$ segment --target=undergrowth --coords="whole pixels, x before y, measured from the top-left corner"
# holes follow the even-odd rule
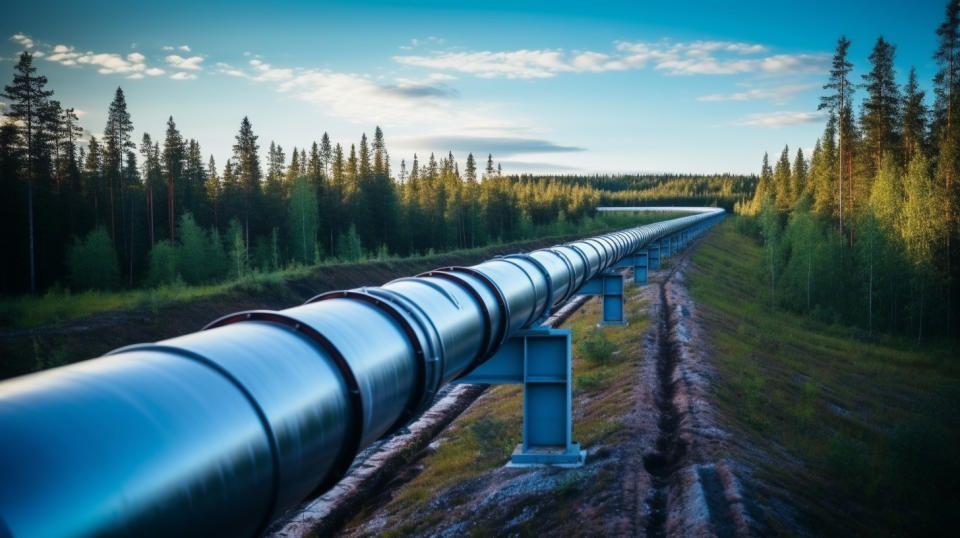
[[[762,279],[762,252],[752,239],[738,232],[736,223],[728,221],[718,226],[697,249],[689,276],[691,293],[707,316],[713,360],[720,377],[713,387],[718,406],[738,434],[739,455],[758,467],[758,501],[795,507],[802,524],[818,535],[930,535],[949,529],[960,506],[960,465],[954,455],[960,440],[960,373],[955,342],[929,342],[919,348],[914,339],[871,338],[862,331],[771,308],[757,297],[766,284]],[[773,533],[790,535],[801,532],[786,525],[777,510],[761,510],[758,515]]]

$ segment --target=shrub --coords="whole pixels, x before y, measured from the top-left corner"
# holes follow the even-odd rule
[[[595,327],[589,330],[586,336],[579,341],[577,345],[578,352],[588,360],[595,363],[604,364],[609,360],[615,350],[616,346],[607,337],[604,331],[601,328]]]
[[[68,255],[69,278],[71,285],[78,289],[93,289],[102,290],[115,288],[119,285],[120,279],[119,267],[114,246],[104,227],[100,226],[91,231],[83,240],[76,239],[70,249]]]
[[[148,283],[155,287],[173,283],[178,279],[177,256],[176,248],[167,241],[161,241],[155,245],[151,250],[149,256]]]

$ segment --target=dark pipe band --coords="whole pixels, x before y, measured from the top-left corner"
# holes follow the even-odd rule
[[[207,330],[235,323],[252,320],[272,322],[292,329],[305,335],[329,355],[347,387],[351,413],[351,423],[347,426],[345,436],[345,445],[337,455],[328,476],[316,489],[317,491],[329,488],[345,475],[359,449],[362,437],[361,426],[363,422],[363,404],[358,382],[349,364],[339,350],[322,334],[303,322],[275,311],[260,310],[239,312],[219,318],[204,326],[202,330]]]

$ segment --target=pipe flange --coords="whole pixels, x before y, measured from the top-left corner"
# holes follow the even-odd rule
[[[401,328],[414,350],[417,360],[417,369],[415,387],[398,418],[387,430],[387,434],[391,433],[405,424],[415,415],[420,406],[422,396],[426,394],[428,374],[433,376],[433,372],[428,372],[428,361],[422,344],[409,320],[398,308],[393,302],[369,293],[365,288],[359,289],[327,292],[316,296],[308,300],[305,304],[309,304],[331,299],[338,299],[345,298],[357,300],[371,305],[390,316]],[[431,369],[436,362],[429,363]]]
[[[362,437],[363,411],[363,404],[358,382],[351,368],[342,353],[321,333],[302,321],[276,311],[264,310],[254,310],[237,312],[217,319],[204,326],[202,330],[207,330],[235,323],[247,321],[266,321],[291,328],[295,331],[303,334],[330,357],[348,389],[347,394],[351,409],[351,419],[346,429],[344,448],[338,453],[327,478],[313,491],[321,491],[327,489],[340,480],[346,473],[359,450]]]

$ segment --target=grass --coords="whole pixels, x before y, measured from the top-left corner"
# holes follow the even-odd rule
[[[73,293],[62,286],[54,286],[41,296],[26,295],[0,298],[0,327],[21,329],[64,322],[99,313],[130,310],[144,307],[156,310],[162,306],[210,298],[233,292],[257,292],[268,288],[277,289],[284,287],[287,281],[306,278],[322,268],[372,262],[388,262],[404,259],[419,259],[429,264],[430,260],[451,256],[481,255],[489,249],[504,246],[499,241],[482,247],[452,250],[439,253],[416,254],[405,258],[397,256],[371,257],[355,262],[344,262],[333,259],[311,266],[298,265],[272,272],[254,271],[238,279],[207,285],[187,285],[180,283],[156,288],[115,291],[86,291]],[[529,239],[516,242],[517,244],[536,239],[560,241],[676,217],[681,214],[665,213],[664,214],[604,214],[602,218],[590,219],[577,225],[571,224],[562,228],[549,226],[536,228]]]
[[[751,240],[738,234],[730,221],[719,226],[697,250],[689,279],[692,295],[707,316],[713,362],[720,376],[714,386],[715,403],[740,437],[738,456],[756,465],[760,503],[794,506],[802,524],[817,535],[938,534],[949,528],[950,516],[960,508],[958,500],[960,468],[953,454],[960,441],[960,364],[955,360],[956,342],[934,342],[918,348],[913,340],[886,339],[864,340],[862,332],[766,307],[756,291],[765,289],[758,273],[762,252]],[[796,534],[775,511],[762,511],[757,515],[777,534]]]
[[[442,441],[434,452],[419,462],[426,468],[398,490],[385,509],[404,524],[387,534],[396,536],[427,533],[441,518],[429,503],[439,495],[447,493],[453,495],[452,504],[461,502],[453,493],[458,486],[504,465],[521,439],[522,423],[522,388],[518,385],[500,385],[492,387],[444,432]],[[628,395],[643,358],[642,336],[650,322],[644,310],[649,304],[635,297],[627,301],[628,327],[602,327],[603,337],[597,335],[596,324],[600,317],[599,303],[591,301],[571,316],[563,326],[572,328],[575,343],[588,336],[606,341],[611,349],[605,361],[590,357],[575,345],[573,355],[574,389],[574,411],[573,439],[586,449],[621,440],[617,435],[625,435],[621,419],[634,405]],[[581,485],[581,476],[573,472],[557,486],[558,510],[565,510],[563,505]],[[353,518],[347,528],[362,524],[372,515],[366,510]]]

